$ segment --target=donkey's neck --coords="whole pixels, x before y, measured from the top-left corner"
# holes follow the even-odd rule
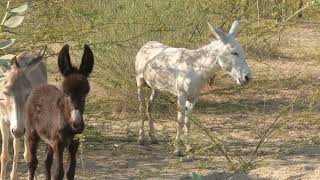
[[[193,51],[197,54],[197,58],[194,60],[193,65],[195,69],[202,77],[205,81],[212,77],[220,68],[220,66],[217,59],[218,55],[219,48],[215,46],[216,44],[216,42],[211,42],[211,43]]]

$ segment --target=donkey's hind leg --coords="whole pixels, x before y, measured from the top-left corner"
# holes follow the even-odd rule
[[[145,133],[144,130],[144,121],[146,120],[145,111],[145,103],[144,90],[145,82],[143,78],[137,78],[138,96],[139,104],[140,120],[141,120],[139,134],[138,143],[141,145],[145,145],[146,143]]]
[[[20,138],[14,138],[13,140],[13,144],[14,152],[13,161],[12,170],[10,176],[11,180],[19,179],[17,177],[17,165],[19,156],[20,148]]]
[[[153,120],[152,114],[153,108],[154,110],[154,104],[155,106],[154,100],[158,97],[159,93],[157,90],[153,89],[152,88],[152,92],[151,95],[147,104],[147,115],[149,123],[149,136],[151,140],[152,145],[153,144],[157,144],[158,142],[158,141],[155,137],[154,118]]]
[[[75,175],[76,163],[76,154],[80,143],[79,140],[75,139],[73,139],[68,148],[69,154],[69,158],[68,167],[66,175],[68,180],[73,180]]]
[[[2,121],[0,126],[1,126],[2,141],[2,145],[1,162],[1,179],[4,180],[6,179],[6,170],[7,164],[9,160],[10,156],[9,155],[8,149],[9,139],[9,129],[10,129],[9,125],[8,125],[3,122]]]
[[[30,160],[31,161],[27,162],[28,166],[28,178],[29,180],[33,180],[35,175],[35,171],[37,167],[38,162],[36,153],[38,146],[39,141],[40,139],[38,135],[35,131],[34,131],[30,133],[27,138],[29,139],[27,141],[29,149],[27,150],[29,151],[31,156],[30,155]]]
[[[47,145],[46,155],[45,162],[45,175],[47,180],[50,180],[51,178],[51,168],[53,160],[53,148],[49,145]]]
[[[59,141],[58,140],[54,146],[54,154],[56,158],[56,163],[57,161],[54,178],[56,180],[62,180],[64,176],[63,161],[63,155],[64,147],[64,143],[63,143]]]

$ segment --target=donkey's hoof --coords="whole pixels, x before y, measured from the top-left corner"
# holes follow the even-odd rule
[[[147,140],[144,138],[139,138],[137,142],[139,145],[143,146],[147,145]]]
[[[184,156],[182,152],[183,151],[177,150],[174,151],[174,156],[179,157],[183,157]]]

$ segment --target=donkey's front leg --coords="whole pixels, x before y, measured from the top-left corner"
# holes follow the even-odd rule
[[[177,156],[183,156],[182,151],[182,143],[181,139],[182,131],[184,124],[185,110],[186,100],[186,96],[182,95],[178,95],[177,107],[178,111],[177,122],[178,120],[177,133],[175,141],[175,148],[174,155]]]
[[[17,165],[19,157],[20,147],[20,138],[15,138],[14,136],[13,143],[14,152],[13,163],[12,170],[10,176],[10,177],[12,180],[16,180],[17,178]]]
[[[78,139],[73,139],[68,148],[70,158],[69,156],[69,159],[67,173],[66,175],[68,180],[73,180],[75,175],[76,161],[76,154],[80,143]]]
[[[47,145],[47,148],[45,162],[45,172],[46,180],[51,180],[51,168],[53,160],[53,154],[54,152],[52,147],[50,146],[52,145]]]
[[[39,138],[38,134],[34,131],[29,134],[29,132],[26,138],[28,138],[27,143],[28,143],[28,147],[27,151],[31,152],[30,153],[30,157],[27,158],[30,158],[26,160],[30,160],[27,162],[28,166],[28,178],[29,180],[33,180],[35,175],[35,173],[38,163],[37,155],[36,154],[40,138]]]
[[[9,132],[10,126],[6,124],[3,122],[1,122],[0,127],[1,125],[2,141],[2,145],[1,162],[1,179],[4,180],[6,179],[6,170],[7,164],[9,160],[10,156],[9,155],[8,149],[9,139]]]
[[[185,127],[184,125],[185,129],[185,137],[186,141],[185,144],[186,148],[186,152],[188,152],[192,151],[192,148],[189,135],[190,131],[191,124],[190,119],[191,118],[189,118],[191,114],[195,104],[195,101],[191,102],[193,101],[186,101],[186,105],[185,118]]]
[[[56,163],[56,168],[54,178],[54,180],[62,180],[64,176],[63,161],[63,156],[64,144],[61,142],[57,142],[54,147],[54,154],[56,158],[57,164]]]

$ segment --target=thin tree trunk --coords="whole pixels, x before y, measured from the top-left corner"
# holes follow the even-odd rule
[[[300,10],[303,6],[303,0],[300,0],[299,4],[299,8]],[[303,16],[303,11],[300,11],[298,15],[298,18],[302,18]]]

